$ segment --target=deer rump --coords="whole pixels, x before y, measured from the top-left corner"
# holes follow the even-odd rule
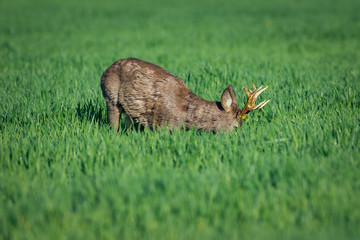
[[[174,130],[184,126],[187,130],[194,127],[198,130],[213,131],[225,130],[231,131],[239,125],[244,118],[236,102],[236,96],[231,84],[226,88],[222,94],[220,102],[205,100],[192,93],[182,80],[160,67],[150,63],[134,58],[121,59],[112,64],[103,74],[101,78],[101,88],[106,101],[109,124],[116,132],[119,127],[119,122],[122,112],[127,115],[126,121],[128,125],[132,121],[136,124],[153,129],[167,125]]]

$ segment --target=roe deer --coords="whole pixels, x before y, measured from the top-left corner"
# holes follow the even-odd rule
[[[270,100],[264,101],[254,106],[256,98],[267,88],[256,88],[253,84],[254,90],[243,88],[247,95],[247,102],[244,108],[240,110],[236,102],[236,96],[231,84],[223,91],[220,102],[213,102],[205,100],[192,93],[181,79],[172,75],[167,71],[160,67],[150,63],[134,58],[127,59],[121,59],[112,64],[103,74],[101,78],[101,89],[106,102],[109,124],[116,131],[118,131],[120,118],[123,111],[127,116],[126,121],[128,122],[132,120],[135,124],[139,124],[143,127],[155,128],[162,127],[166,125],[175,130],[183,126],[188,130],[194,126],[197,130],[214,131],[224,130],[230,132],[245,120],[247,115],[250,111],[264,107]]]

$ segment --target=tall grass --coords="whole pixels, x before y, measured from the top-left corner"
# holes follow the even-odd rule
[[[360,100],[359,45],[360,30],[359,3],[355,1],[271,1],[230,1],[225,3],[213,1],[182,1],[171,3],[165,1],[97,2],[80,3],[68,1],[15,1],[2,1],[0,5],[0,184],[0,236],[4,239],[61,239],[65,238],[118,239],[251,239],[273,238],[356,239],[359,233],[360,217],[360,150],[359,138]],[[137,57],[161,66],[183,79],[192,91],[207,100],[217,100],[228,83],[234,86],[240,107],[245,103],[245,94],[240,90],[245,86],[266,84],[270,86],[262,98],[272,100],[265,108],[250,115],[244,126],[231,134],[182,131],[171,133],[166,129],[155,132],[149,130],[139,131],[135,127],[126,132],[123,121],[120,133],[113,133],[107,125],[105,104],[99,86],[101,73],[118,58]]]

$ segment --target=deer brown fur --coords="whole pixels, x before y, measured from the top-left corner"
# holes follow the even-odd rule
[[[112,64],[103,74],[101,78],[101,88],[106,101],[109,123],[112,128],[117,131],[119,127],[119,121],[122,113],[128,115],[127,120],[132,119],[133,123],[152,129],[168,125],[172,130],[184,126],[187,130],[193,127],[199,130],[212,131],[216,132],[222,130],[231,131],[238,126],[250,110],[241,111],[236,102],[236,96],[231,84],[226,88],[222,94],[220,102],[213,102],[205,100],[192,93],[181,79],[172,75],[167,71],[160,67],[150,63],[134,58],[128,58],[119,60]]]

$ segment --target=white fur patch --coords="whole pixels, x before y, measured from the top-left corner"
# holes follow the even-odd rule
[[[232,99],[230,97],[226,99],[225,104],[226,106],[230,107],[232,103]]]

